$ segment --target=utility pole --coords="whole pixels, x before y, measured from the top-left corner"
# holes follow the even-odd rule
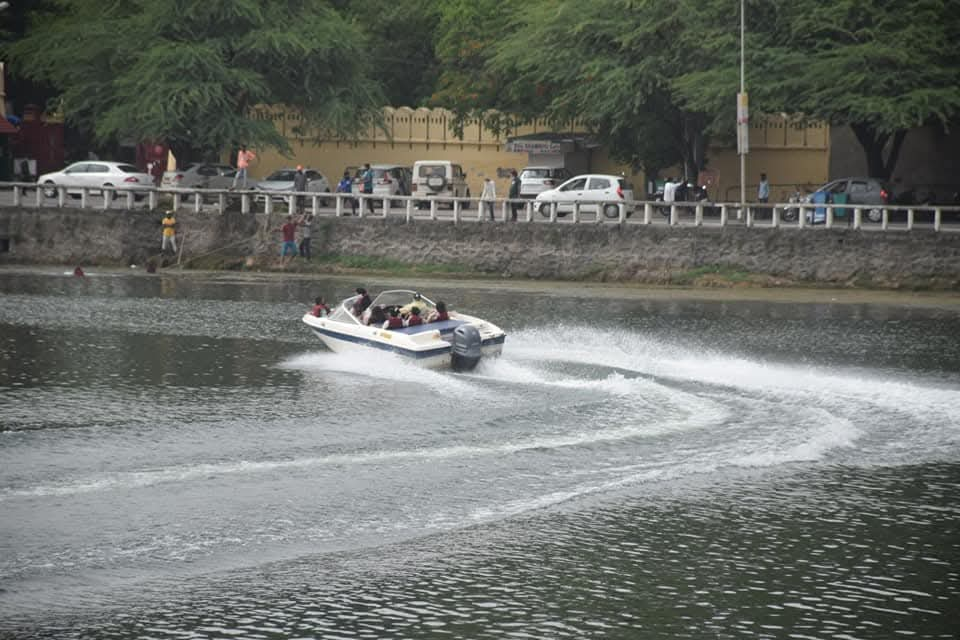
[[[738,153],[740,160],[740,207],[737,217],[741,218],[745,209],[746,199],[746,156],[749,150],[749,113],[748,98],[745,87],[745,0],[741,0],[740,6],[740,90],[737,97],[737,131]]]

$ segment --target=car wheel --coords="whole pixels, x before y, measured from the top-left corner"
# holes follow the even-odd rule
[[[545,217],[549,218],[551,210],[551,203],[547,202],[542,202],[538,207],[538,211]]]
[[[782,220],[788,222],[793,222],[797,220],[798,216],[798,210],[795,208],[787,208],[783,210],[782,216]]]
[[[609,203],[603,206],[604,215],[608,218],[612,219],[619,218],[619,207],[617,204]]]
[[[877,223],[881,222],[883,217],[883,210],[879,208],[872,208],[867,211],[867,218],[870,222]]]
[[[54,181],[44,181],[43,193],[45,197],[49,198],[53,198],[57,197],[57,190]]]

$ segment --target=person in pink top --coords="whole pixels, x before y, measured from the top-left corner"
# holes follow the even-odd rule
[[[237,155],[237,171],[233,180],[232,188],[236,188],[238,181],[242,179],[242,188],[246,189],[247,183],[248,167],[250,162],[257,157],[253,150],[248,150],[245,145],[241,145]]]

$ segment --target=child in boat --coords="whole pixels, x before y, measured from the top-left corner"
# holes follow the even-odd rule
[[[403,321],[400,317],[398,307],[391,307],[389,310],[389,316],[382,326],[383,329],[395,329],[404,327]]]
[[[315,299],[315,303],[311,311],[311,314],[317,317],[324,317],[328,316],[330,312],[330,308],[325,303],[324,297],[320,296]]]
[[[427,322],[429,323],[449,320],[449,315],[447,311],[445,303],[442,301],[437,301],[436,308],[427,315]]]
[[[405,326],[415,326],[423,324],[423,320],[420,316],[420,309],[414,305],[410,310],[410,314],[405,322]]]

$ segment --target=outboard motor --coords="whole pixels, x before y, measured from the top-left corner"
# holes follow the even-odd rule
[[[456,371],[469,371],[475,368],[481,357],[481,337],[478,329],[471,325],[460,325],[454,329],[452,338],[451,361],[452,369]]]

